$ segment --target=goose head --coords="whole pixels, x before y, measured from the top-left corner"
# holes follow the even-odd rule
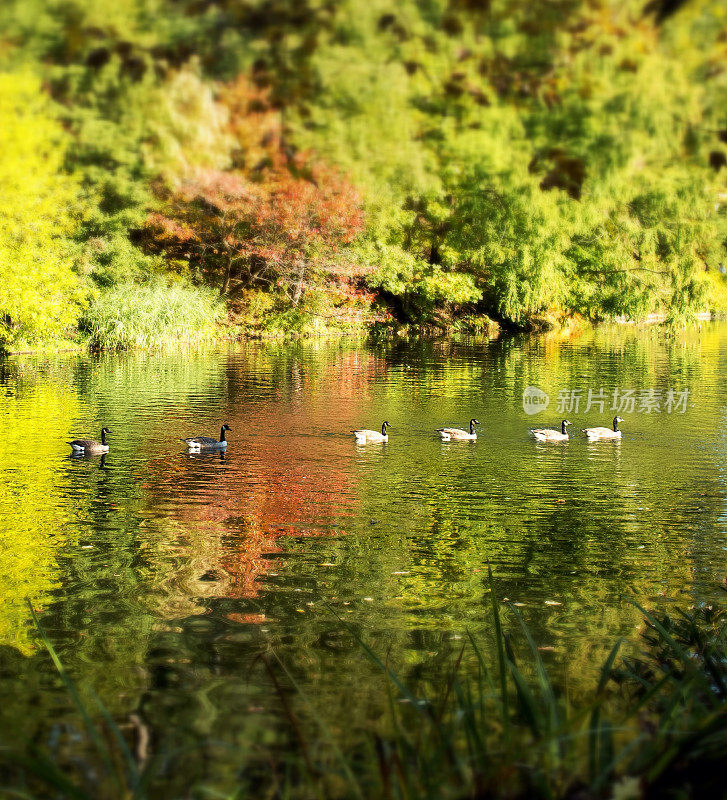
[[[613,427],[614,431],[616,431],[618,427],[618,423],[622,422],[625,420],[619,416],[615,416],[613,422]]]
[[[566,434],[567,430],[567,426],[573,425],[572,424],[569,420],[565,419],[563,419],[561,424],[562,426],[562,434]]]
[[[392,427],[388,421],[384,421],[382,424],[381,431],[382,435],[387,435],[387,428]]]
[[[473,418],[473,419],[470,420],[470,433],[474,433],[474,426],[480,424],[479,420]]]

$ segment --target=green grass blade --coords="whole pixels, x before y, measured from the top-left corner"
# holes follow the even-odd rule
[[[42,755],[34,753],[32,757],[26,757],[20,754],[14,754],[13,762],[16,766],[20,766],[40,779],[48,786],[56,789],[65,798],[72,800],[96,800],[79,787],[72,783],[55,765]]]
[[[131,784],[132,794],[134,797],[143,798],[143,794],[137,793],[142,787],[141,775],[134,758],[123,735],[104,704],[90,686],[88,692],[97,704],[104,719],[112,734],[121,753],[131,778]]]
[[[50,640],[46,634],[29,599],[28,604],[32,618],[40,637],[52,659],[69,695],[76,706],[87,728],[90,737],[110,775],[121,792],[123,788],[116,771],[109,751],[102,739],[89,713],[77,692],[75,687],[62,664]]]
[[[560,716],[557,702],[550,679],[539,651],[535,642],[529,630],[517,609],[513,607],[511,609],[521,626],[532,653],[536,668],[536,673],[540,687],[544,705],[547,710],[550,730],[555,731],[560,723]]]
[[[683,663],[687,664],[689,660],[688,655],[674,639],[658,620],[654,616],[648,612],[636,601],[631,598],[626,598],[627,601],[641,612],[646,620],[655,628],[672,649],[675,654],[681,659]]]
[[[500,692],[500,698],[505,739],[509,739],[510,733],[510,721],[507,678],[507,672],[504,637],[501,625],[499,607],[496,598],[494,580],[491,567],[488,561],[488,577],[490,589],[490,595],[494,621],[499,670]]]
[[[619,638],[612,647],[606,660],[602,666],[596,693],[596,698],[591,714],[588,732],[589,736],[588,753],[590,780],[594,781],[599,770],[604,761],[598,746],[601,740],[599,734],[601,723],[600,718],[604,691],[612,672],[614,662],[623,640]]]
[[[393,671],[386,665],[381,660],[376,654],[357,633],[354,628],[344,621],[331,607],[326,604],[332,615],[338,620],[341,625],[345,627],[371,660],[387,675],[397,688],[403,697],[407,699],[418,712],[421,716],[429,717],[423,708],[419,698],[416,697]]]
[[[283,662],[273,649],[272,654],[290,682],[291,685],[309,708],[316,723],[329,741],[329,743],[350,783],[350,787],[356,796],[363,800],[364,795],[359,784],[342,752],[336,743],[335,738],[330,731],[318,713],[315,707]]]
[[[654,781],[660,777],[670,764],[679,759],[684,753],[688,753],[698,742],[719,731],[724,734],[727,730],[727,706],[722,706],[697,723],[696,728],[688,735],[668,749],[647,773],[648,781]]]
[[[472,646],[483,674],[492,694],[496,692],[495,686],[492,680],[491,674],[486,662],[476,641],[470,631],[467,631],[468,638]]]

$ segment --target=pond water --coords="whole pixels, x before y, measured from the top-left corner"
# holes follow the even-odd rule
[[[156,797],[187,797],[193,785],[229,790],[241,772],[255,773],[293,748],[289,712],[306,719],[312,713],[344,750],[374,729],[389,703],[381,675],[355,639],[358,635],[408,680],[436,682],[471,632],[487,649],[492,629],[487,564],[492,564],[496,594],[515,603],[560,683],[574,697],[587,690],[616,637],[637,635],[641,617],[627,597],[653,608],[719,600],[727,564],[727,324],[713,323],[669,336],[659,329],[603,328],[569,336],[419,342],[252,343],[198,353],[158,354],[15,356],[0,364],[0,738],[22,752],[37,746],[68,770],[83,770],[86,741],[78,715],[33,627],[26,599],[30,598],[63,663],[84,694],[92,687],[144,758],[159,757],[150,793]],[[222,421],[232,427],[226,454],[188,454],[179,437],[218,434]],[[69,458],[68,439],[98,435],[103,424],[112,429],[106,458]],[[615,392],[623,421],[621,442],[586,443],[579,428],[610,423]],[[566,415],[574,424],[571,442],[545,445],[530,440],[528,427],[557,425]],[[480,420],[478,441],[442,443],[433,430],[443,425],[466,426],[471,416]],[[385,418],[392,424],[388,444],[357,446],[348,430],[357,427],[377,428]],[[546,410],[526,415],[522,393],[536,386],[551,398]],[[293,675],[300,691],[280,694],[271,676],[288,686]]]

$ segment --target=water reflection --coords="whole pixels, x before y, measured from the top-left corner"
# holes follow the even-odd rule
[[[58,748],[71,747],[73,712],[45,655],[34,650],[25,596],[31,596],[70,672],[101,695],[113,714],[164,753],[195,751],[187,761],[169,763],[166,780],[180,790],[203,777],[224,788],[252,741],[284,748],[289,729],[259,659],[272,649],[289,667],[344,745],[387,707],[381,684],[343,620],[408,675],[435,678],[468,630],[487,636],[490,626],[487,564],[493,565],[498,594],[515,602],[550,660],[561,663],[574,698],[617,634],[630,634],[639,614],[621,598],[626,594],[646,603],[715,598],[727,567],[725,452],[727,440],[725,326],[712,325],[675,339],[650,331],[603,329],[580,337],[437,342],[256,344],[186,355],[16,357],[3,366],[0,417],[8,436],[0,445],[0,597],[0,729],[17,731],[18,741],[51,741],[51,717],[69,725]],[[551,398],[550,409],[536,418],[538,427],[562,418],[554,405],[561,389],[689,389],[691,400],[685,414],[631,414],[623,425],[623,440],[587,443],[577,431],[607,415],[567,411],[577,433],[567,443],[532,442],[521,397],[527,386],[540,386]],[[100,457],[67,457],[68,431],[97,429],[103,419],[116,431],[112,451]],[[222,418],[236,431],[226,452],[189,453],[179,441],[189,430],[216,430]],[[388,443],[359,446],[348,432],[364,420],[390,419],[394,425]],[[473,416],[481,420],[476,441],[442,443],[435,429]],[[53,435],[28,437],[35,424]]]
[[[102,470],[107,469],[106,464],[107,453],[97,454],[99,453],[85,453],[81,451],[72,451],[67,457],[72,460],[89,461],[97,462],[98,469]]]

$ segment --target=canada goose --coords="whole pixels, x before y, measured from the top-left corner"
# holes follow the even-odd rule
[[[360,429],[351,431],[355,436],[357,443],[361,444],[366,443],[373,443],[388,442],[388,437],[387,428],[392,427],[388,421],[384,421],[381,428],[381,432],[367,429]]]
[[[589,440],[614,439],[621,439],[622,433],[618,428],[618,423],[625,421],[619,415],[613,418],[613,428],[603,427],[598,427],[583,429],[583,432]]]
[[[569,438],[567,431],[567,426],[573,424],[565,418],[561,424],[561,431],[554,429],[530,429],[530,433],[537,441],[546,442],[567,441]]]
[[[106,442],[106,435],[112,432],[107,427],[103,427],[101,431],[101,442],[89,439],[78,439],[68,442],[74,453],[83,454],[97,454],[106,453],[110,450]]]
[[[204,450],[216,449],[214,450],[224,449],[228,446],[225,437],[226,431],[231,431],[231,429],[227,424],[223,424],[221,428],[220,437],[219,441],[211,437],[202,436],[185,438],[180,440],[185,442],[190,450]]]
[[[474,440],[478,438],[474,426],[480,422],[476,419],[470,419],[469,432],[463,429],[453,428],[448,428],[436,429],[443,441],[458,440]]]

